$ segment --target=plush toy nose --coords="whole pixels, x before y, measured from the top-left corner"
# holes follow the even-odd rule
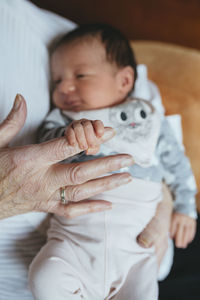
[[[130,124],[131,127],[135,127],[136,124],[133,122],[131,123]]]

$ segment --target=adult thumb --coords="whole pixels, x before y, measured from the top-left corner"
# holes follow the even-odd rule
[[[24,97],[19,94],[17,94],[12,108],[10,112],[6,118],[0,125],[0,146],[1,148],[6,147],[9,143],[16,135],[21,129],[23,126],[25,122],[27,113],[26,103]]]

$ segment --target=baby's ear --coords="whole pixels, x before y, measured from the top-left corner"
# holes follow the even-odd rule
[[[134,71],[132,67],[131,66],[127,66],[122,68],[118,71],[118,84],[119,90],[122,94],[127,95],[132,89],[134,81]]]

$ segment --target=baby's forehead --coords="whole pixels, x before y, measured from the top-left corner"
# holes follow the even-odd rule
[[[101,41],[100,36],[93,36],[90,35],[82,37],[77,37],[71,40],[63,41],[57,48],[54,52],[59,51],[64,49],[66,50],[70,48],[76,48],[80,47],[80,49],[86,47],[88,47],[88,49],[92,49],[95,48],[103,50],[106,52],[106,48],[103,42]]]
[[[54,52],[51,56],[51,61],[53,59],[52,58],[58,60],[62,59],[64,57],[70,56],[72,59],[77,58],[77,60],[84,57],[88,58],[89,57],[91,62],[99,62],[97,61],[104,63],[104,62],[109,64],[116,68],[116,66],[117,66],[115,62],[110,60],[107,54],[106,49],[106,45],[101,41],[100,37],[96,36],[89,36],[87,37],[81,37],[74,39],[73,40],[64,42],[61,44],[59,46]],[[88,61],[88,59],[85,60]]]

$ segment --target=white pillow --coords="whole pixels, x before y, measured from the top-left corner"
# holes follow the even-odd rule
[[[0,0],[0,97],[0,122],[4,119],[12,106],[16,94],[21,93],[27,99],[28,115],[25,126],[21,132],[16,138],[13,144],[26,144],[34,142],[37,128],[43,120],[49,109],[49,73],[48,52],[47,47],[52,38],[75,27],[75,24],[52,13],[40,9],[28,1],[22,0]],[[37,229],[38,224],[44,219],[45,214],[41,213],[29,213],[2,220],[0,222],[0,299],[5,299],[9,300],[14,299],[18,300],[33,299],[27,287],[27,277],[28,265],[38,251],[44,241],[43,237]]]
[[[38,8],[30,2],[23,0],[0,0],[0,49],[1,53],[0,58],[0,121],[6,116],[12,105],[16,94],[20,93],[26,98],[28,107],[28,115],[25,126],[15,140],[13,144],[22,144],[34,142],[35,134],[37,128],[44,118],[49,109],[49,73],[48,52],[47,47],[50,41],[56,36],[66,32],[74,28],[75,24],[68,20],[54,14]]]

